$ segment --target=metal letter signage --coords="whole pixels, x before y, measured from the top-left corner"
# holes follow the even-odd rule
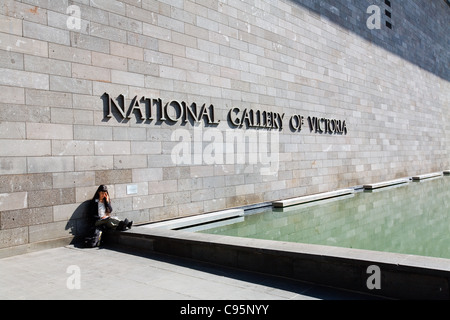
[[[118,122],[125,123],[129,121],[133,115],[138,123],[149,123],[153,121],[157,124],[168,123],[172,125],[178,123],[183,125],[187,123],[195,124],[203,122],[208,126],[217,126],[220,122],[216,114],[216,110],[214,105],[191,103],[176,100],[164,101],[159,98],[140,97],[136,96],[131,99],[131,102],[127,103],[124,95],[120,94],[116,99],[112,98],[110,94],[105,93],[102,97],[104,104],[104,116],[107,122],[110,118],[115,117]],[[228,122],[231,128],[262,129],[282,131],[284,128],[285,113],[281,113],[258,109],[252,109],[236,107],[232,107],[228,113]],[[318,134],[339,135],[347,135],[347,125],[345,120],[334,119],[325,117],[307,116],[295,114],[289,118],[289,126],[292,132],[300,132],[307,121],[310,132]]]

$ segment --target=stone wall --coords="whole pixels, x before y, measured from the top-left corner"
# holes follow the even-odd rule
[[[442,0],[381,1],[231,0],[188,1],[124,0],[4,0],[0,7],[0,253],[24,251],[42,244],[71,239],[85,229],[85,206],[100,183],[110,187],[116,214],[144,223],[359,185],[447,169],[449,165],[449,77],[448,28],[449,6]]]

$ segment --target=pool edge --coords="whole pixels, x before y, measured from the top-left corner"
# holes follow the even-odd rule
[[[395,299],[450,299],[450,260],[446,259],[355,249],[295,243],[204,234],[155,228],[151,229],[138,227],[126,232],[115,232],[108,236],[112,243],[138,249],[171,255],[238,269],[283,277],[305,282]],[[379,268],[380,289],[369,289],[368,284],[377,275],[370,272],[369,266],[375,266]]]
[[[156,252],[239,269],[273,275],[316,284],[394,299],[450,300],[450,259],[429,257],[396,253],[307,244],[196,233],[170,229],[167,224],[162,228],[137,227],[125,232],[114,232],[107,236],[112,243],[141,250]],[[368,185],[362,185],[362,189],[380,189],[390,186],[406,183],[410,180],[415,181],[412,177],[408,179],[399,179]],[[438,176],[449,176],[450,169],[442,172],[416,176],[421,178],[416,181],[422,181]],[[378,275],[380,288],[369,288]],[[379,267],[379,275],[370,268],[372,266]],[[329,196],[332,192],[312,196]],[[344,190],[354,190],[358,188],[337,190],[338,193]]]

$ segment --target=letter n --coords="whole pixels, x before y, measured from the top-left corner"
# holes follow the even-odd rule
[[[105,93],[102,98],[108,100],[106,100],[107,112],[106,117],[111,119],[112,115],[112,108],[114,105],[115,110],[119,111],[119,112],[123,120],[126,116],[124,102],[124,97],[122,94],[118,96],[117,100],[119,104],[119,105],[116,104],[109,94]]]
[[[367,26],[370,30],[377,29],[381,29],[381,8],[376,5],[372,5],[368,7],[367,12],[368,14],[372,14],[367,20],[366,24]]]

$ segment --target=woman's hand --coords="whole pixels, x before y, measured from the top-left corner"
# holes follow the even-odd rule
[[[109,194],[107,192],[101,191],[99,194],[99,201],[102,202],[103,202],[104,199],[107,202],[109,202]]]

